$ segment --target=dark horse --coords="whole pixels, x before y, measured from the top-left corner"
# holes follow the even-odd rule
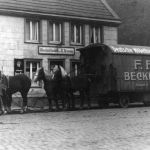
[[[54,101],[56,106],[56,110],[60,109],[59,108],[58,99],[60,96],[61,91],[60,86],[60,80],[61,75],[60,72],[58,72],[54,70],[50,72],[43,69],[45,68],[42,67],[38,69],[37,70],[37,71],[34,77],[34,80],[35,82],[43,80],[44,84],[44,88],[47,96],[48,97],[49,105],[49,111],[52,111],[53,110],[52,101],[52,100]],[[60,77],[56,77],[59,76],[60,76]]]
[[[87,77],[89,76],[83,75],[77,75],[79,76],[70,77],[71,83],[71,87],[73,92],[74,92],[78,91],[80,95],[80,108],[82,109],[84,106],[85,100],[87,100],[88,108],[92,107],[91,106],[90,95],[90,86],[91,82],[90,78]]]
[[[20,92],[23,99],[22,113],[23,111],[24,113],[27,109],[27,95],[31,86],[31,79],[24,74],[18,74],[20,75],[12,76],[7,76],[3,75],[3,77],[5,81],[6,87],[7,87],[5,92],[3,94],[2,99],[5,110],[6,111],[10,112],[11,111],[12,95],[13,94],[17,92]]]
[[[89,77],[86,75],[81,75],[81,74],[77,76],[72,77],[68,76],[68,75],[62,66],[57,65],[56,69],[59,74],[60,75],[56,76],[57,80],[59,80],[59,86],[61,87],[61,91],[63,92],[64,99],[63,104],[67,104],[68,106],[68,108],[72,108],[72,110],[75,106],[75,100],[73,94],[74,92],[79,91],[80,95],[80,108],[83,108],[84,104],[85,98],[87,98],[88,108],[92,107],[91,106],[91,104],[89,96],[90,90],[90,85],[91,81]]]
[[[47,98],[48,96],[49,106],[49,110],[52,110],[52,101],[53,99],[56,105],[56,109],[59,109],[58,100],[59,97],[62,101],[62,105],[64,109],[74,109],[75,107],[75,102],[73,94],[74,92],[79,91],[80,93],[81,100],[80,105],[81,109],[83,107],[85,95],[87,95],[88,103],[88,107],[92,106],[90,105],[89,92],[90,82],[88,78],[84,76],[72,77],[74,78],[69,77],[68,75],[62,66],[58,65],[56,65],[53,70],[52,72],[46,71],[42,68],[39,68],[36,73],[34,79],[35,82],[42,80],[44,81],[44,88],[46,92]]]

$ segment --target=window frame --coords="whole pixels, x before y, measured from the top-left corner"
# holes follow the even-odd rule
[[[79,75],[81,71],[81,65],[80,60],[75,59],[71,59],[70,62],[70,75],[71,77],[75,77]],[[77,64],[77,70],[73,69],[73,63],[76,64]]]
[[[83,45],[84,33],[84,28],[83,24],[79,23],[77,23],[71,22],[70,25],[70,43],[73,45]],[[80,37],[80,41],[78,44],[77,40],[76,36],[77,38],[77,26],[81,27],[80,28],[80,34],[79,32],[80,36],[79,39]],[[75,41],[72,41],[72,25],[74,30],[74,31],[73,35],[74,34],[73,36]]]
[[[48,36],[47,34],[48,38],[47,37],[48,40],[48,44],[62,44],[63,38],[63,23],[61,21],[53,20],[48,20],[47,25],[47,30]],[[59,37],[60,41],[57,41],[55,37],[56,37],[56,30],[53,30],[54,29],[56,28],[56,24],[59,24]],[[50,35],[49,31],[50,33],[50,23],[52,23],[53,29],[52,28],[53,35],[53,37],[51,38],[55,39],[51,41],[50,38],[49,33]]]
[[[31,63],[31,62],[39,62],[39,67],[41,67],[42,66],[42,59],[32,59],[32,58],[30,59],[30,58],[26,58],[24,59],[24,72],[31,79],[32,82],[34,76],[32,77],[32,79],[31,79],[31,76],[29,76],[27,74],[26,68],[27,68],[27,62],[30,62]],[[42,87],[42,82],[41,81],[39,82],[39,81],[37,82],[38,85],[35,86],[35,85],[33,85],[33,83],[31,83],[31,86],[32,88],[41,88]],[[31,73],[33,74],[33,72],[29,72],[30,75],[31,75]],[[30,68],[31,69],[31,68]],[[31,71],[31,70],[30,71]]]
[[[90,25],[89,28],[89,42],[90,44],[99,43],[103,43],[104,35],[103,31],[103,27],[102,26],[94,25]],[[92,35],[91,30],[95,30],[94,31],[93,35],[94,33],[94,37],[92,38],[94,38],[92,43],[91,38],[91,33]],[[95,36],[97,33],[97,32],[95,32],[97,29],[98,31],[98,35],[97,39],[98,37],[98,41],[96,41],[96,36]]]
[[[62,62],[63,66],[61,66],[65,68],[65,59],[61,58],[63,59],[59,58],[61,59],[50,58],[52,59],[48,59],[48,70],[51,71],[51,62]]]
[[[24,41],[28,43],[36,43],[34,44],[39,43],[41,43],[41,37],[42,33],[41,35],[42,26],[41,28],[42,25],[40,20],[38,19],[29,18],[25,18],[24,23],[24,38],[25,40]],[[27,22],[30,22],[30,25],[28,26],[32,27],[33,23],[33,22],[38,23],[37,28],[38,32],[37,33],[38,39],[36,40],[30,38],[33,38],[33,35],[31,33],[33,29],[34,28],[31,28],[31,32],[29,34],[29,38],[30,36],[29,40],[27,36],[28,32],[27,34],[28,31]],[[30,28],[29,29],[30,31]]]

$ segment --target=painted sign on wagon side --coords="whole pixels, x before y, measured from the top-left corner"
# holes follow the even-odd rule
[[[146,81],[150,80],[150,60],[144,60],[144,63],[142,60],[138,59],[136,60],[134,60],[134,71],[126,72],[124,72],[124,80],[132,80],[132,81],[136,80],[143,81],[141,80]]]

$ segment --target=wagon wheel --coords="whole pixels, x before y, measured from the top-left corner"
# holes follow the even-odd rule
[[[150,102],[148,101],[143,101],[144,105],[148,107],[149,105],[150,107]]]
[[[141,98],[144,105],[146,107],[150,106],[150,95],[149,94],[147,95],[148,94],[143,94]]]
[[[121,108],[127,108],[129,105],[129,97],[124,95],[122,96],[121,96],[119,100],[119,104]]]

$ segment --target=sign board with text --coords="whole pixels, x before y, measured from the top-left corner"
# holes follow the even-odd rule
[[[59,47],[45,46],[39,46],[38,48],[39,54],[44,54],[59,55],[74,55],[75,53],[75,49],[72,47]]]
[[[113,64],[117,71],[117,78],[118,90],[123,91],[150,91],[150,47],[146,47],[138,46],[140,47],[134,46],[112,46],[111,49],[113,53]]]

